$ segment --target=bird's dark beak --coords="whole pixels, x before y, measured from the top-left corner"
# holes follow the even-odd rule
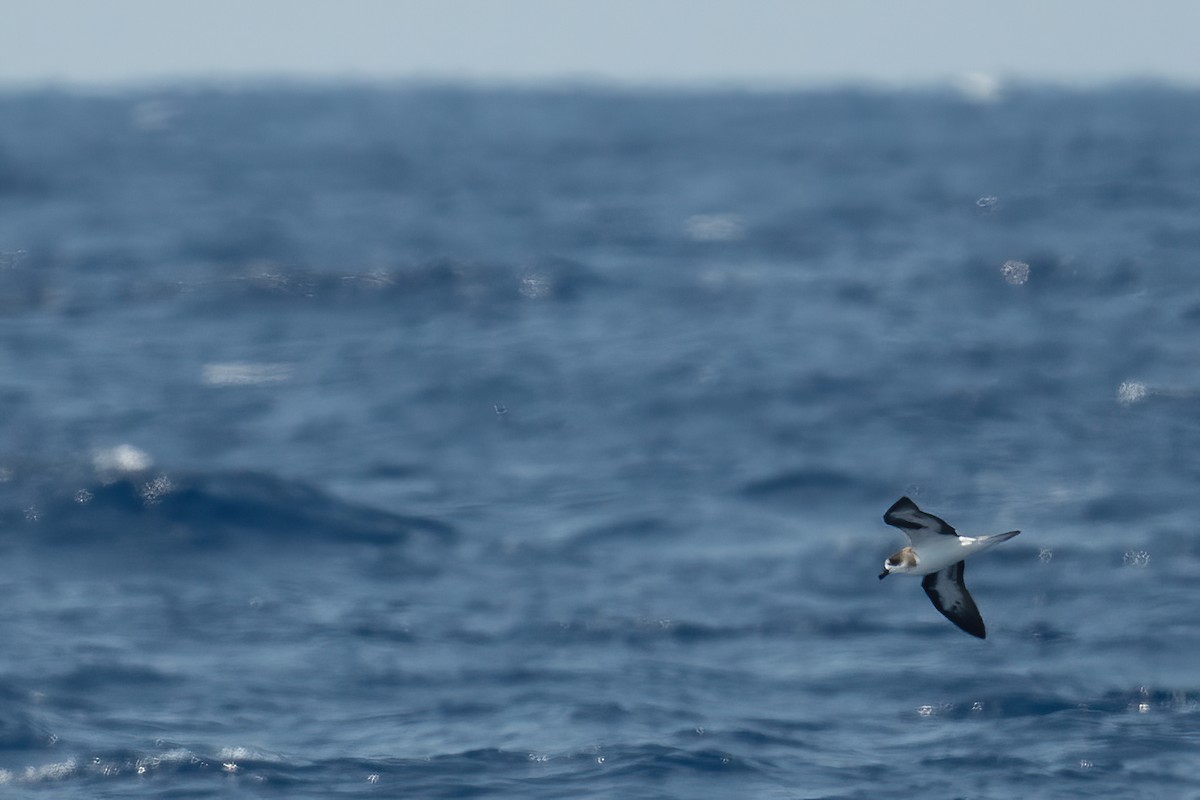
[[[890,573],[886,570],[877,577],[881,580],[888,576]]]

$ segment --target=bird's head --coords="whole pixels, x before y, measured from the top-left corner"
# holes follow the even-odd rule
[[[877,577],[881,580],[894,572],[909,572],[916,568],[917,564],[916,554],[911,547],[907,547],[889,556],[884,563],[884,571]]]

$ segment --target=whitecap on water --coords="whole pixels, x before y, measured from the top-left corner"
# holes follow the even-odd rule
[[[1004,263],[1001,268],[1001,273],[1007,283],[1011,285],[1022,285],[1028,282],[1030,274],[1030,265],[1025,262],[1014,260],[1009,260]]]
[[[202,383],[211,386],[246,386],[282,383],[291,377],[291,368],[288,364],[271,363],[229,362],[205,364],[202,370]]]
[[[160,475],[151,480],[139,487],[138,492],[145,505],[149,506],[158,503],[163,497],[171,492],[174,487],[170,479],[165,475]]]
[[[54,782],[63,780],[74,775],[78,772],[78,765],[74,759],[68,759],[61,762],[56,762],[35,767],[31,766],[24,768],[23,781],[29,783]]]
[[[1144,383],[1136,381],[1126,381],[1119,384],[1116,395],[1117,402],[1125,407],[1141,401],[1147,397],[1148,391]]]
[[[519,289],[520,294],[527,299],[541,299],[547,297],[551,294],[553,287],[549,277],[540,273],[527,273],[521,277]]]
[[[93,464],[96,470],[103,474],[124,474],[144,471],[153,464],[153,460],[148,453],[130,444],[123,444],[110,448],[96,451],[93,455]]]
[[[1123,562],[1125,566],[1140,568],[1148,567],[1150,560],[1150,555],[1147,551],[1139,550],[1132,550],[1126,552],[1123,557]]]
[[[699,242],[714,242],[735,241],[744,238],[745,232],[744,224],[740,215],[729,213],[719,214],[700,214],[689,217],[685,224],[685,232],[691,240]]]

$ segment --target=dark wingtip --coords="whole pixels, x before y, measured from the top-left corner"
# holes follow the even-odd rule
[[[957,619],[949,616],[942,612],[957,627],[964,632],[979,639],[986,639],[986,627],[981,619],[978,620],[978,625],[974,625],[975,620],[965,619]]]
[[[905,495],[893,503],[883,515],[885,522],[893,514],[901,509],[912,508],[917,508],[915,503]]]
[[[986,627],[981,617],[978,620],[978,626],[967,627],[964,625],[960,625],[961,629],[973,636],[982,639],[986,639]]]

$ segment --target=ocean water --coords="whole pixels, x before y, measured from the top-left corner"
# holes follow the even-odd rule
[[[1200,797],[1200,93],[1138,84],[1083,91],[1023,86],[983,99],[940,90],[765,92],[259,85],[0,94],[0,786],[7,797],[822,798]],[[1024,532],[973,562],[966,578],[989,628],[982,642],[943,620],[911,577],[876,580],[883,559],[904,541],[880,516],[903,493],[967,533]]]

